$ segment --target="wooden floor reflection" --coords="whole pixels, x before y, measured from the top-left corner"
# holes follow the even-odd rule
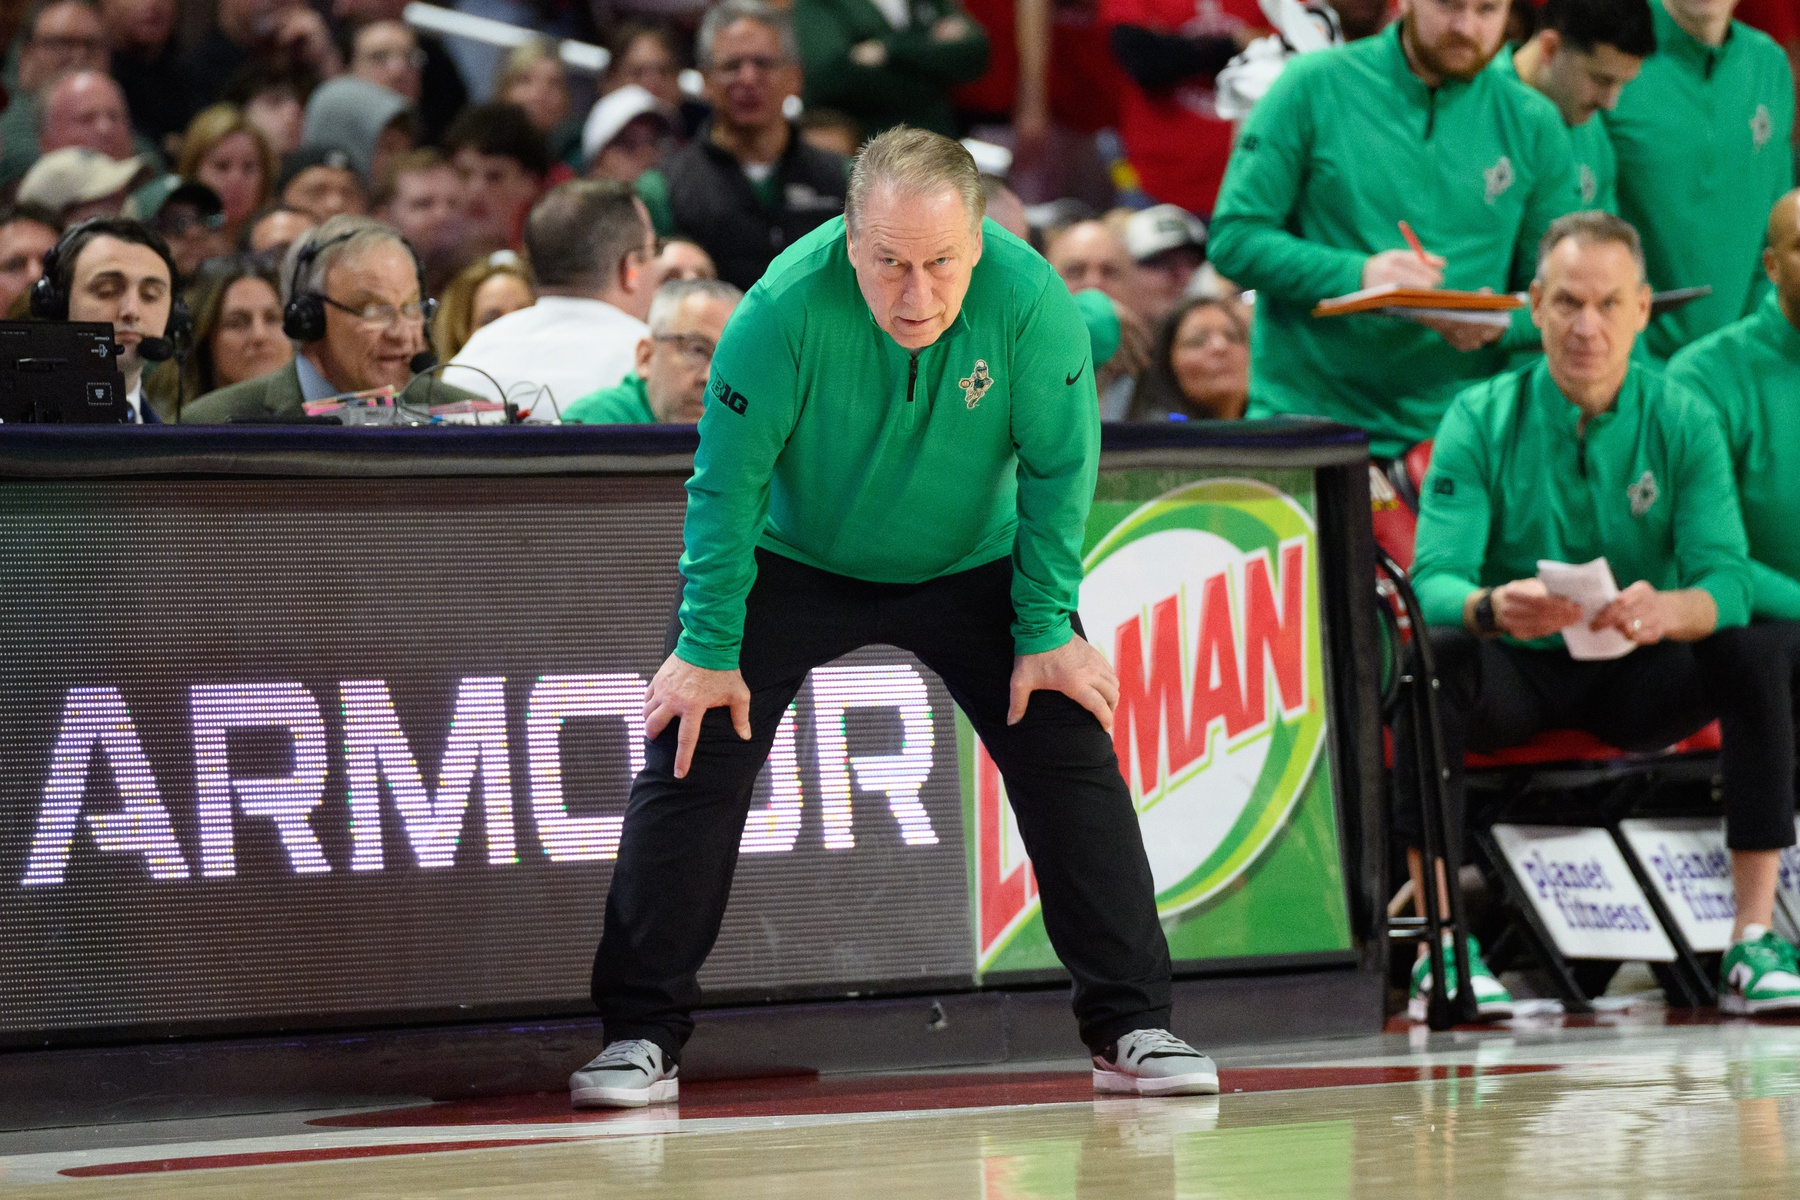
[[[890,1090],[920,1100],[917,1107],[842,1103],[843,1085],[808,1111],[802,1086],[786,1084],[779,1112],[728,1114],[756,1105],[736,1102],[684,1117],[653,1111],[594,1121],[571,1120],[558,1098],[293,1120],[294,1132],[248,1139],[178,1142],[164,1129],[150,1148],[91,1145],[65,1153],[41,1135],[27,1154],[0,1145],[0,1194],[8,1198],[163,1197],[458,1197],[557,1198],[666,1197],[1122,1200],[1355,1197],[1788,1197],[1800,1195],[1800,1028],[1731,1026],[1657,1030],[1590,1040],[1520,1037],[1466,1039],[1418,1056],[1404,1038],[1371,1039],[1335,1064],[1307,1060],[1305,1046],[1285,1047],[1279,1068],[1243,1065],[1239,1080],[1255,1086],[1210,1100],[1079,1100],[1080,1075],[986,1076],[1011,1102],[981,1105],[981,1087],[957,1076],[950,1108],[932,1105],[928,1076],[909,1076]],[[859,1082],[867,1096],[884,1092],[876,1078]]]

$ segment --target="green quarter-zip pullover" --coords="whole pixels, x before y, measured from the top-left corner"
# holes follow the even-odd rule
[[[567,424],[622,424],[655,423],[656,417],[648,401],[646,380],[632,370],[618,385],[598,390],[580,398],[561,412],[561,422]]]
[[[1406,64],[1398,22],[1385,34],[1293,59],[1242,125],[1210,231],[1209,256],[1221,274],[1257,290],[1249,415],[1298,414],[1327,417],[1367,430],[1377,455],[1392,456],[1431,436],[1456,390],[1501,369],[1509,350],[1538,344],[1522,314],[1505,343],[1462,354],[1416,323],[1383,316],[1311,318],[1315,302],[1360,289],[1364,260],[1381,251],[1407,248],[1397,223],[1407,219],[1428,250],[1447,259],[1443,287],[1521,291],[1534,273],[1537,243],[1552,219],[1580,207],[1569,137],[1553,103],[1500,72],[1485,69],[1472,80],[1428,89]]]
[[[1677,26],[1658,0],[1650,0],[1658,48],[1623,92],[1616,111],[1602,116],[1617,152],[1619,212],[1643,237],[1650,283],[1659,290],[1711,284],[1713,293],[1653,320],[1644,340],[1652,354],[1664,360],[1686,344],[1750,313],[1762,289],[1760,259],[1768,210],[1793,183],[1794,84],[1786,55],[1771,38],[1734,20],[1721,47],[1708,47]]]
[[[1543,361],[1468,389],[1455,399],[1439,431],[1422,492],[1413,579],[1428,624],[1461,625],[1465,598],[1476,589],[1536,576],[1539,558],[1580,564],[1604,555],[1621,589],[1641,579],[1660,590],[1703,588],[1717,603],[1719,627],[1743,625],[1749,616],[1750,584],[1745,538],[1723,437],[1704,401],[1666,383],[1656,368],[1633,364],[1612,408],[1582,423],[1582,411],[1559,391]],[[1560,634],[1530,644],[1561,646]]]
[[[1679,352],[1670,362],[1667,377],[1671,387],[1679,386],[1708,401],[1718,414],[1735,475],[1749,548],[1754,616],[1800,621],[1800,434],[1800,333],[1787,318],[1771,290],[1751,316],[1710,334]]]
[[[984,249],[956,322],[932,346],[910,353],[879,328],[858,288],[840,216],[785,250],[733,314],[714,357],[686,515],[679,656],[696,667],[735,668],[757,546],[833,573],[877,582],[918,583],[1012,555],[1015,651],[1019,655],[1053,650],[1069,640],[1081,574],[1080,545],[1098,465],[1099,417],[1088,334],[1070,293],[1040,255],[991,221],[983,222]]]
[[[1601,210],[1616,214],[1618,210],[1617,189],[1617,158],[1603,121],[1596,114],[1577,127],[1564,124],[1570,143],[1575,168],[1579,207],[1583,210]],[[1518,74],[1513,48],[1508,46],[1495,56],[1491,69],[1523,86],[1530,87]]]

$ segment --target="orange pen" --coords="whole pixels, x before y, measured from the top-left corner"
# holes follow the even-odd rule
[[[1403,219],[1398,222],[1398,228],[1412,250],[1422,263],[1428,266],[1432,265],[1422,244],[1414,231],[1408,222]]]

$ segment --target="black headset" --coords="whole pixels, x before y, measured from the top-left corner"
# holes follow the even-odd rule
[[[41,320],[68,321],[73,270],[81,250],[97,236],[112,236],[149,248],[160,256],[169,270],[173,300],[161,337],[144,337],[140,344],[140,354],[152,362],[185,355],[194,326],[185,300],[176,287],[180,275],[164,239],[142,224],[125,218],[95,217],[69,228],[43,258],[42,274],[33,284],[29,294],[30,315]]]
[[[283,331],[291,340],[304,344],[322,341],[326,335],[326,301],[322,293],[310,290],[302,291],[300,282],[307,277],[315,260],[327,249],[371,231],[365,228],[339,234],[319,242],[309,241],[298,249],[288,288],[290,296],[283,313]],[[419,255],[408,239],[398,237],[414,264],[421,304],[423,320],[428,327],[435,314],[437,301],[426,297],[426,284]]]

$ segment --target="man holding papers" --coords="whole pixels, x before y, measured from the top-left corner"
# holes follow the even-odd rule
[[[1332,418],[1369,431],[1376,455],[1393,456],[1431,435],[1458,387],[1490,376],[1504,366],[1503,327],[1477,321],[1433,320],[1429,325],[1380,315],[1314,318],[1310,310],[1321,300],[1380,285],[1511,291],[1528,283],[1535,246],[1551,219],[1580,207],[1570,140],[1556,107],[1543,96],[1487,68],[1502,41],[1507,13],[1505,0],[1403,0],[1404,18],[1377,36],[1292,59],[1241,127],[1209,233],[1208,256],[1221,274],[1258,291],[1248,415],[1302,414]],[[1415,229],[1426,253],[1412,251],[1398,229],[1404,219]]]
[[[1791,713],[1760,702],[1767,665],[1749,664],[1746,676],[1726,676],[1721,629],[1744,625],[1750,610],[1750,570],[1729,457],[1716,421],[1702,401],[1631,360],[1634,342],[1650,321],[1641,242],[1630,225],[1605,213],[1585,212],[1559,219],[1545,236],[1531,293],[1531,315],[1543,334],[1544,360],[1465,391],[1453,403],[1439,432],[1423,492],[1413,577],[1436,652],[1451,794],[1460,802],[1464,750],[1491,751],[1518,744],[1547,729],[1579,728],[1623,749],[1659,750],[1720,717],[1724,723],[1725,805],[1737,887],[1737,943],[1726,955],[1721,1006],[1741,1013],[1800,1007],[1800,975],[1792,947],[1770,932],[1778,850],[1794,842],[1793,773],[1780,778],[1767,744],[1774,727],[1791,724]],[[1473,962],[1475,999],[1487,1010],[1503,1006],[1505,992]],[[1410,847],[1418,846],[1416,796],[1396,814],[1396,827]],[[1421,859],[1408,851],[1416,887],[1422,888]],[[1429,963],[1415,970],[1415,996],[1421,996]]]

